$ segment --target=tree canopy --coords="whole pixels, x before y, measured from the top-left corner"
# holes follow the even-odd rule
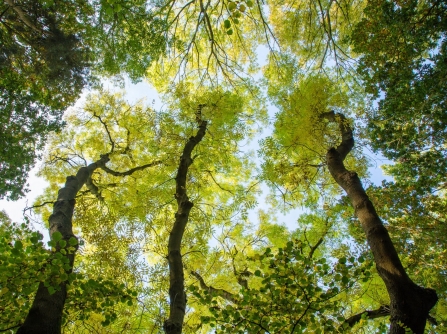
[[[445,1],[351,1],[171,0],[47,1],[6,0],[0,7],[0,69],[1,109],[0,198],[17,199],[26,193],[27,174],[38,158],[42,159],[39,175],[49,183],[21,221],[12,223],[5,211],[0,212],[0,331],[14,333],[348,333],[447,333],[445,206],[446,202],[445,18]],[[161,97],[162,106],[127,99],[125,80],[148,82]],[[389,159],[383,170],[391,177],[380,184],[368,174],[375,161],[372,151]],[[106,90],[104,82],[117,84]]]

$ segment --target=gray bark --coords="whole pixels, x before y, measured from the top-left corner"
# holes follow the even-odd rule
[[[18,329],[17,334],[61,334],[62,315],[67,293],[67,282],[62,282],[59,287],[61,289],[51,295],[42,282],[38,288],[36,295],[31,308],[22,326]],[[53,209],[53,213],[49,219],[49,227],[50,237],[56,232],[61,232],[63,240],[68,242],[70,238],[75,237],[72,230],[72,220],[75,204],[75,197],[84,184],[87,184],[94,170],[103,166],[109,161],[108,155],[103,155],[99,160],[86,167],[80,168],[75,176],[68,176],[64,187],[59,190],[57,200],[54,204]],[[69,259],[70,269],[67,273],[71,272],[74,263],[75,253],[65,255]]]
[[[414,334],[423,334],[428,314],[437,301],[437,295],[434,290],[421,287],[415,284],[408,276],[400,260],[396,250],[388,233],[363,187],[357,173],[347,170],[344,165],[344,160],[354,146],[354,140],[352,130],[344,116],[330,111],[322,116],[330,121],[338,122],[342,138],[341,143],[335,148],[329,149],[326,156],[329,171],[336,182],[344,189],[351,201],[357,216],[366,235],[367,241],[372,252],[378,273],[384,282],[390,298],[390,317],[391,325],[389,334],[405,334],[405,327],[412,329]]]

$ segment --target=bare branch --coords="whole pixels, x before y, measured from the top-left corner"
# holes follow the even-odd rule
[[[105,166],[103,166],[100,168],[109,174],[110,174],[114,176],[127,176],[131,175],[136,172],[148,168],[163,164],[163,161],[158,160],[144,165],[133,168],[124,172],[119,172],[112,170],[109,168]]]
[[[109,138],[109,140],[111,144],[111,149],[110,153],[114,153],[115,143],[113,140],[111,136],[111,134],[106,123],[104,122],[100,116],[95,113],[93,113],[93,116],[97,118],[104,127],[106,131]]]

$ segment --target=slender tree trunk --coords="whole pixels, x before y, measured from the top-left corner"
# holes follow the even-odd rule
[[[169,317],[164,324],[164,329],[167,334],[181,334],[185,314],[186,302],[186,295],[184,289],[184,275],[181,251],[181,242],[189,217],[189,213],[193,206],[187,195],[186,188],[186,181],[188,169],[192,162],[191,153],[204,136],[206,131],[207,122],[199,120],[199,129],[196,136],[190,137],[184,148],[180,161],[176,178],[176,191],[175,196],[178,206],[173,227],[170,233],[168,245],[168,259],[170,274],[170,286],[169,290],[170,302],[170,312]]]
[[[431,309],[437,302],[437,295],[434,290],[421,287],[415,284],[408,276],[400,260],[388,233],[365,191],[357,174],[346,169],[343,162],[345,158],[353,148],[354,142],[352,130],[343,115],[330,112],[322,116],[330,121],[338,122],[342,137],[342,143],[336,148],[331,148],[327,153],[327,162],[330,173],[334,179],[346,192],[349,197],[364,231],[375,260],[377,271],[384,282],[390,298],[390,317],[391,325],[389,333],[396,334],[405,333],[405,327],[411,329],[414,334],[423,334],[427,318]]]
[[[60,289],[51,295],[42,282],[38,288],[34,301],[23,325],[18,329],[17,334],[61,334],[62,315],[67,293],[67,283],[65,282],[60,284]],[[75,176],[68,176],[64,187],[59,190],[57,200],[54,205],[52,214],[49,219],[49,227],[50,237],[56,232],[60,232],[64,240],[68,242],[70,238],[75,237],[72,230],[72,218],[75,205],[75,199],[76,195],[83,185],[88,182],[94,170],[106,164],[109,160],[108,155],[103,155],[100,160],[85,167],[80,168]],[[69,260],[70,268],[69,272],[71,272],[73,266],[75,253],[65,255]]]

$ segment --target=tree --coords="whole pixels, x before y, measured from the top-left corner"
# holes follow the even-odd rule
[[[444,260],[442,250],[432,253],[428,245],[443,245],[443,240],[434,241],[435,233],[414,235],[399,230],[403,216],[410,231],[433,226],[424,216],[429,215],[442,224],[444,193],[429,194],[443,183],[442,177],[424,175],[433,169],[422,162],[431,160],[442,145],[442,136],[423,145],[432,145],[427,156],[418,145],[420,130],[404,140],[417,159],[408,164],[403,160],[389,170],[397,176],[397,183],[368,188],[359,179],[367,177],[368,160],[362,148],[375,131],[363,132],[358,119],[368,113],[371,98],[358,83],[364,80],[373,94],[377,85],[387,93],[378,110],[380,118],[391,110],[379,109],[388,104],[422,103],[428,91],[415,84],[414,98],[396,93],[414,82],[413,70],[423,63],[424,51],[434,47],[437,33],[441,37],[443,4],[390,4],[382,1],[378,7],[361,2],[283,2],[269,6],[271,27],[262,2],[240,1],[155,2],[149,9],[140,3],[130,9],[127,2],[113,1],[98,7],[98,29],[90,40],[102,36],[96,67],[97,72],[118,74],[123,69],[136,79],[148,70],[148,78],[163,94],[166,110],[155,110],[140,103],[131,106],[120,97],[103,91],[89,97],[83,109],[67,115],[65,132],[52,136],[43,173],[52,184],[40,201],[43,218],[51,215],[45,206],[66,176],[89,164],[105,151],[111,160],[89,175],[89,189],[78,191],[75,231],[86,243],[74,266],[68,257],[66,281],[58,277],[38,291],[55,298],[67,286],[73,299],[67,299],[64,316],[59,306],[55,328],[60,328],[61,317],[67,331],[106,330],[120,332],[138,330],[194,333],[215,330],[244,332],[313,331],[343,332],[349,328],[386,332],[385,318],[390,316],[390,333],[423,332],[428,319],[433,327],[441,323],[444,304],[442,266],[422,266],[420,261]],[[393,72],[369,77],[370,73],[387,71],[388,62],[374,62],[394,50],[387,44],[377,55],[368,43],[379,25],[367,20],[383,20],[382,12],[396,14],[397,29],[389,19],[390,43],[406,20],[416,20],[415,27],[425,27],[415,34],[408,30],[403,52],[407,54],[394,70],[402,72],[391,81],[377,82]],[[250,61],[262,31],[269,50],[269,62],[264,71],[264,87],[270,101],[280,110],[272,118],[273,133],[260,142],[259,156],[242,148],[259,127],[265,126],[264,93],[248,75],[257,66]],[[298,230],[292,232],[274,221],[279,211],[286,213],[300,206]],[[256,225],[251,211],[256,205],[256,193],[267,185],[271,188]],[[101,277],[113,277],[122,282],[115,291],[106,283],[97,283]],[[398,157],[406,149],[373,139]],[[360,75],[356,77],[353,47],[364,54],[359,67]],[[426,21],[434,20],[436,33],[427,33]],[[444,98],[439,88],[431,108]],[[142,36],[154,37],[153,43],[142,43]],[[57,235],[50,245],[67,242]],[[81,271],[89,281],[74,280]],[[401,129],[407,127],[398,120],[390,123]],[[360,140],[354,146],[354,127]],[[153,59],[165,51],[159,62],[152,63]],[[439,297],[436,313],[429,314]],[[56,249],[55,257],[66,257]],[[141,34],[133,28],[142,24]],[[151,18],[148,25],[141,18]]]
[[[76,100],[85,84],[89,59],[89,50],[83,45],[79,35],[85,17],[77,15],[76,6],[83,12],[89,5],[70,1],[64,5],[57,3],[50,5],[45,2],[35,1],[22,1],[18,3],[12,0],[0,4],[0,38],[2,42],[2,50],[0,61],[1,121],[2,125],[1,138],[4,143],[0,157],[1,164],[0,173],[1,191],[0,196],[15,199],[24,195],[23,191],[27,174],[37,157],[37,151],[43,148],[47,134],[60,128],[62,124],[60,119],[62,111]]]
[[[445,18],[445,3],[431,1],[399,3],[385,1],[369,2],[365,9],[365,16],[354,31],[352,36],[355,50],[361,53],[359,68],[359,73],[364,81],[367,89],[378,101],[377,107],[368,115],[368,131],[374,149],[393,161],[385,170],[394,177],[394,182],[386,182],[382,187],[374,189],[374,199],[378,208],[382,205],[386,205],[386,209],[381,211],[381,215],[390,225],[390,232],[399,236],[397,245],[402,254],[408,254],[406,262],[413,268],[425,268],[421,271],[415,270],[427,280],[441,284],[442,280],[427,278],[443,274],[430,266],[423,265],[427,257],[434,256],[444,264],[443,255],[425,252],[429,244],[442,248],[443,238],[437,238],[435,234],[443,232],[443,203],[445,203],[445,146],[445,94],[443,82],[445,75]],[[439,286],[438,291],[444,290]]]
[[[48,134],[61,129],[64,124],[61,120],[63,112],[79,98],[82,89],[98,85],[97,75],[118,75],[125,71],[135,81],[141,78],[152,60],[165,50],[167,42],[163,36],[164,24],[160,19],[153,17],[142,1],[124,2],[88,2],[83,0],[63,1],[49,1],[7,0],[0,5],[0,39],[2,43],[2,52],[0,58],[0,67],[1,139],[5,144],[0,152],[0,198],[6,197],[14,200],[24,195],[26,177],[44,146]]]
[[[398,182],[416,186],[422,190],[432,191],[441,188],[444,181],[441,175],[445,175],[445,152],[442,146],[445,141],[445,70],[445,56],[446,46],[443,34],[446,30],[445,13],[446,5],[443,1],[425,2],[409,1],[402,5],[386,1],[370,2],[365,9],[366,15],[353,32],[353,39],[356,51],[361,52],[359,71],[365,81],[367,91],[377,97],[381,94],[376,111],[370,116],[369,127],[374,149],[381,151],[387,158],[397,160],[396,165],[388,169]]]
[[[95,169],[104,166],[109,159],[107,155],[103,155],[101,159],[87,166],[80,169],[75,176],[68,176],[64,187],[59,190],[57,200],[54,205],[53,212],[49,219],[49,224],[50,236],[54,242],[54,247],[59,250],[66,256],[61,258],[66,277],[61,278],[61,282],[56,291],[44,285],[44,282],[40,283],[32,306],[24,323],[20,327],[17,332],[20,333],[61,333],[62,314],[67,294],[66,282],[74,264],[75,247],[78,243],[72,231],[72,219],[75,203],[75,198],[79,190],[86,184],[91,185],[91,176]],[[66,246],[71,246],[67,250],[63,251]]]
[[[423,333],[429,312],[437,302],[438,298],[434,290],[423,288],[417,285],[410,279],[401,262],[387,231],[376,212],[372,203],[366,194],[356,173],[346,169],[343,162],[346,157],[354,146],[352,130],[343,115],[332,112],[323,115],[331,121],[335,121],[339,123],[342,141],[336,148],[329,149],[327,156],[328,169],[335,180],[346,192],[351,201],[363,229],[372,252],[378,273],[385,283],[390,299],[390,306],[391,324],[390,333],[405,333],[407,327],[415,333]]]
[[[341,114],[329,109],[351,111],[358,106],[347,103],[349,99],[343,98],[341,87],[333,88],[328,79],[311,78],[304,80],[298,75],[291,75],[287,86],[272,87],[271,92],[281,111],[276,118],[274,135],[264,141],[264,149],[266,160],[264,167],[265,178],[271,182],[275,187],[280,186],[282,198],[290,203],[302,202],[313,208],[316,201],[323,200],[328,203],[334,195],[333,185],[327,179],[328,175],[346,191],[365,234],[368,244],[372,251],[379,276],[383,279],[390,298],[391,333],[404,332],[404,327],[410,328],[417,333],[423,333],[428,313],[437,301],[435,290],[424,290],[413,283],[403,268],[393,244],[388,234],[361,184],[357,174],[348,170],[344,164],[344,159],[352,166],[362,161],[355,159],[350,161],[346,159],[348,155],[354,147],[353,133],[348,120]],[[324,123],[324,119],[340,125],[341,143],[336,145],[337,139],[329,135],[338,129]],[[298,133],[284,120],[291,119],[293,114],[296,124],[308,123]],[[321,184],[316,192],[311,187],[316,184]],[[411,296],[412,301],[407,301],[405,296]],[[297,85],[293,80],[299,80]],[[336,148],[326,149],[331,146]]]
[[[181,249],[183,235],[189,218],[189,214],[193,206],[193,202],[190,201],[186,191],[186,183],[189,166],[192,164],[193,160],[191,155],[193,150],[200,142],[205,135],[207,126],[207,121],[202,119],[202,113],[203,105],[199,105],[196,114],[196,120],[199,126],[197,134],[189,139],[185,145],[181,156],[177,173],[175,178],[176,182],[176,188],[175,197],[177,201],[178,208],[175,217],[175,221],[171,230],[168,243],[168,260],[170,272],[170,286],[169,290],[170,302],[170,310],[169,317],[164,324],[164,330],[169,334],[181,333],[183,324],[186,306],[186,297],[184,285],[184,272]]]
[[[0,242],[1,252],[0,262],[1,266],[0,283],[2,287],[0,296],[2,315],[0,319],[2,325],[1,330],[6,332],[19,328],[19,331],[36,332],[55,332],[60,331],[57,324],[60,320],[65,296],[61,293],[68,287],[69,291],[68,301],[65,310],[69,308],[71,313],[81,312],[81,316],[90,317],[94,312],[106,315],[106,321],[114,316],[111,306],[118,303],[129,303],[136,294],[135,290],[125,289],[123,285],[117,285],[117,280],[108,279],[104,271],[99,279],[92,279],[93,275],[80,272],[71,272],[69,257],[73,257],[77,246],[75,238],[70,238],[68,243],[63,239],[61,233],[56,231],[53,235],[53,240],[48,242],[48,246],[60,249],[52,252],[43,245],[43,234],[32,230],[24,223],[19,226],[10,222],[6,215],[2,215],[1,238]],[[34,307],[24,326],[23,321],[29,313],[31,305]],[[52,331],[48,329],[52,324],[56,325]],[[41,316],[41,318],[32,317],[33,313]],[[47,314],[48,308],[55,314]],[[39,287],[39,296],[35,295]],[[82,295],[88,292],[88,297]]]
[[[88,181],[90,191],[77,199],[79,207],[88,209],[78,211],[78,220],[87,224],[83,230],[83,237],[89,240],[89,232],[99,249],[96,253],[100,256],[101,250],[110,254],[106,256],[108,262],[113,261],[117,250],[111,250],[107,245],[113,241],[105,239],[110,233],[104,230],[104,225],[108,220],[113,231],[123,218],[134,220],[136,211],[128,211],[126,203],[141,202],[141,196],[126,179],[135,177],[142,193],[147,192],[146,187],[153,187],[154,194],[159,193],[158,199],[146,208],[142,207],[141,218],[146,217],[140,222],[134,222],[146,230],[147,238],[151,238],[150,225],[156,234],[172,235],[172,244],[169,251],[172,281],[182,285],[182,268],[181,261],[178,257],[182,231],[188,220],[184,214],[177,214],[177,222],[173,229],[165,223],[171,208],[170,185],[166,183],[174,179],[170,174],[177,169],[176,151],[182,148],[183,138],[179,133],[191,131],[191,127],[201,115],[208,117],[212,123],[209,128],[215,138],[207,146],[207,156],[218,156],[215,147],[219,142],[220,147],[228,147],[228,152],[234,150],[232,142],[224,143],[219,139],[228,129],[229,123],[223,120],[244,119],[250,107],[244,112],[236,110],[242,107],[239,97],[228,92],[218,90],[195,98],[207,103],[195,103],[189,100],[184,93],[187,87],[179,87],[177,92],[180,106],[179,117],[185,119],[179,124],[175,117],[175,110],[165,113],[158,113],[142,105],[130,106],[117,96],[105,93],[90,98],[85,108],[84,117],[93,118],[92,128],[81,134],[76,126],[64,134],[70,138],[77,137],[79,141],[74,144],[73,150],[62,141],[59,152],[55,150],[53,162],[70,169],[66,162],[73,164],[81,163],[86,153],[109,147],[110,167],[102,166],[103,174],[93,173],[93,181]],[[158,160],[136,166],[124,172],[118,172],[114,169],[124,165],[123,158],[135,164],[146,156],[152,160],[154,152],[159,156]],[[185,185],[188,167],[192,162],[191,158],[185,160],[186,165],[182,164],[178,172],[177,182],[184,182],[177,186],[177,192],[182,191]],[[206,164],[199,168],[207,170],[197,177],[215,181],[215,186],[223,184],[212,167]],[[124,263],[117,266],[125,266],[131,253],[127,247],[132,248],[135,239],[131,238],[125,243],[120,242],[125,254]],[[233,158],[227,157],[218,168],[238,169],[239,162]],[[204,197],[212,210],[215,195],[205,188]],[[234,135],[242,134],[246,127],[239,121],[235,121],[233,126],[237,126]],[[165,244],[153,244],[155,253],[166,252]],[[172,283],[173,301],[178,300],[179,288]],[[194,149],[194,142],[190,138],[185,147],[184,152]],[[206,224],[210,210],[205,207],[201,210]],[[197,188],[192,190],[196,198],[201,192],[199,183],[193,182]],[[99,215],[103,219],[98,221],[99,230],[92,233],[95,228],[93,223]],[[82,113],[72,114],[79,122],[84,123]],[[123,197],[116,195],[117,180],[121,185],[119,191]],[[173,324],[177,322],[174,308],[171,312]],[[148,167],[155,172],[148,174],[141,174]],[[104,204],[110,209],[109,213],[102,213]],[[229,208],[240,205],[238,200],[233,204],[228,204]],[[159,140],[164,142],[164,150],[160,150]],[[168,205],[166,210],[157,213],[158,209]],[[97,138],[101,134],[105,140],[98,142]],[[220,112],[226,108],[233,114]],[[181,325],[174,325],[174,329],[181,330]],[[153,141],[154,145],[146,146],[149,140]],[[98,206],[95,212],[92,198]],[[199,104],[200,110],[190,107]],[[198,133],[204,136],[205,127]],[[123,236],[119,233],[115,236],[120,240]],[[181,206],[185,199],[182,195]],[[116,215],[115,210],[122,214]],[[133,160],[137,155],[139,160]],[[181,212],[185,211],[180,207]]]

